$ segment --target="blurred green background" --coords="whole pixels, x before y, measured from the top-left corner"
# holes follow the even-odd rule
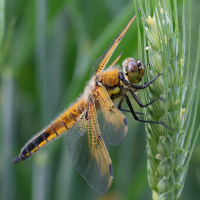
[[[133,0],[95,0],[74,0],[38,0],[34,1],[22,0],[6,0],[5,5],[5,27],[4,40],[1,50],[0,83],[0,117],[1,122],[0,133],[0,199],[5,200],[17,199],[24,200],[30,199],[35,200],[58,200],[77,199],[114,200],[133,199],[142,200],[151,199],[151,190],[148,185],[146,167],[146,137],[143,123],[136,122],[130,114],[126,114],[128,119],[129,129],[127,136],[119,146],[107,146],[113,163],[114,175],[112,186],[106,195],[102,196],[96,193],[79,174],[72,165],[68,156],[65,136],[57,140],[26,161],[12,166],[12,159],[18,155],[22,146],[35,134],[48,124],[72,102],[83,90],[89,77],[90,69],[93,63],[130,19],[135,11]],[[181,200],[194,199],[200,199],[200,139],[199,137],[191,161],[184,189],[181,196]],[[130,56],[138,59],[138,48],[137,25],[135,21],[126,34],[113,56],[110,63],[123,51],[124,53],[119,63],[126,57]],[[196,57],[198,30],[200,19],[199,9],[200,1],[192,0],[192,38],[191,71],[193,70]],[[179,18],[181,23],[182,1],[178,1]],[[196,130],[199,125],[200,116],[198,113],[197,117]],[[135,103],[136,110],[141,111]],[[200,105],[197,110],[200,112]]]

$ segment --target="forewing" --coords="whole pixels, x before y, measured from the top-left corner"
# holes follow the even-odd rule
[[[71,130],[68,131],[67,138],[67,145],[70,159],[71,159],[73,164],[78,171],[85,179],[91,187],[99,193],[102,194],[106,193],[110,186],[112,181],[112,163],[110,158],[106,147],[102,137],[101,136],[96,116],[95,108],[93,100],[89,100],[86,111],[85,111],[80,119],[76,123]]]
[[[124,28],[111,43],[109,46],[95,62],[93,63],[90,74],[90,78],[93,75],[98,73],[103,70],[113,53],[118,45],[122,39],[124,35],[134,20],[136,16],[136,14],[134,14],[130,21],[128,23]],[[139,9],[138,10],[139,12]]]
[[[101,134],[105,142],[109,144],[116,145],[120,143],[124,138],[127,132],[127,120],[124,114],[114,106],[106,90],[103,86],[100,85],[95,87],[96,100],[98,101],[99,107],[98,111],[97,112],[98,120],[101,132]]]

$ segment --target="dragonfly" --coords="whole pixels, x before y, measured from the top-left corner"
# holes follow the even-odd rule
[[[66,139],[69,156],[74,166],[92,188],[100,194],[105,194],[108,190],[112,182],[113,176],[113,167],[112,162],[105,144],[117,145],[122,142],[127,132],[128,126],[127,117],[120,111],[128,112],[132,114],[135,120],[142,122],[161,124],[167,128],[170,128],[162,122],[147,121],[139,118],[138,115],[143,113],[135,112],[129,97],[127,94],[130,93],[140,107],[146,107],[157,100],[166,100],[158,97],[144,106],[135,93],[139,90],[144,89],[152,83],[160,74],[156,76],[149,81],[142,85],[137,84],[141,81],[145,71],[145,66],[142,61],[127,57],[122,63],[123,69],[115,65],[121,56],[121,53],[114,62],[110,66],[106,68],[107,64],[116,48],[119,44],[132,23],[136,19],[136,14],[134,14],[128,23],[111,43],[109,46],[95,62],[92,66],[90,74],[90,79],[83,93],[75,101],[72,105],[68,108],[48,126],[27,142],[21,150],[20,154],[13,160],[13,164],[24,161],[51,141],[66,133]],[[129,109],[122,108],[122,103],[125,99]],[[113,103],[117,98],[119,102],[117,107]]]

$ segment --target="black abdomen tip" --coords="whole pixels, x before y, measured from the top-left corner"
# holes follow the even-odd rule
[[[13,159],[12,164],[15,164],[17,163],[21,160],[18,155],[17,157]]]

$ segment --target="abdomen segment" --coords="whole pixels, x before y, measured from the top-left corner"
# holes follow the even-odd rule
[[[83,100],[79,100],[72,106],[67,110],[45,129],[35,136],[22,148],[21,152],[18,157],[17,157],[13,160],[13,164],[14,164],[21,160],[24,160],[29,157],[41,148],[51,141],[56,138],[69,129],[75,124],[77,119],[81,116],[86,107],[86,102]]]

